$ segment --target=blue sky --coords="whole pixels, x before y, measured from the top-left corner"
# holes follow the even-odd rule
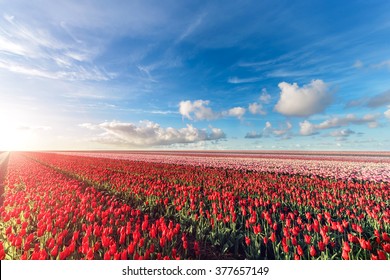
[[[302,150],[390,150],[390,2],[386,1],[107,1],[0,1],[0,150],[25,149],[225,149]]]

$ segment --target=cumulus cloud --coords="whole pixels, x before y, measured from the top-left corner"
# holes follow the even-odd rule
[[[179,104],[179,113],[182,115],[183,119],[186,118],[192,120],[213,120],[225,116],[236,117],[241,120],[246,111],[246,109],[242,107],[234,107],[225,111],[221,112],[216,112],[208,106],[210,102],[209,100],[198,100],[192,101],[188,100],[186,101],[181,101]]]
[[[317,134],[319,130],[334,128],[337,128],[350,125],[352,124],[357,125],[367,124],[370,128],[374,128],[378,126],[378,123],[375,115],[368,114],[362,117],[357,117],[353,114],[349,114],[344,117],[335,117],[324,121],[318,124],[313,124],[306,120],[300,123],[300,134],[304,136],[312,135]]]
[[[197,120],[210,120],[218,118],[218,114],[214,112],[211,108],[208,107],[210,101],[206,100],[197,100],[192,102],[189,100],[185,101],[181,101],[179,104],[179,111],[181,115],[185,118],[192,120],[194,119]]]
[[[250,103],[248,107],[248,109],[250,113],[255,115],[256,114],[265,115],[266,113],[263,108],[262,104],[256,103],[257,102],[253,103]]]
[[[327,84],[321,80],[314,80],[309,84],[302,86],[304,87],[299,87],[297,83],[290,84],[286,82],[279,83],[279,87],[281,90],[280,94],[280,98],[278,102],[275,106],[275,110],[282,114],[290,116],[309,116],[314,114],[323,112],[326,108],[332,101],[332,95],[330,92]]]
[[[248,107],[249,112],[254,115],[265,115],[267,114],[263,107],[263,104],[267,104],[270,102],[271,98],[271,96],[270,96],[265,88],[263,88],[261,92],[261,94],[259,98],[260,103],[258,102],[250,103]]]
[[[232,117],[236,117],[241,120],[246,111],[246,109],[242,107],[235,107],[223,112],[223,115],[232,116]]]
[[[261,102],[267,104],[271,101],[271,95],[269,94],[268,93],[266,89],[264,88],[263,87],[262,92],[259,99],[260,99]]]
[[[87,123],[78,126],[90,129],[98,129],[103,131],[103,133],[93,139],[102,143],[117,145],[115,144],[140,147],[157,146],[177,144],[195,143],[201,141],[219,140],[225,138],[225,134],[221,129],[212,127],[208,130],[195,128],[191,125],[188,125],[184,128],[177,129],[171,127],[163,128],[157,123],[149,121],[142,121],[138,124],[114,121],[110,122],[105,122],[95,125]]]
[[[306,120],[304,121],[299,123],[300,127],[300,134],[304,136],[313,135],[317,133],[316,130],[315,125]]]

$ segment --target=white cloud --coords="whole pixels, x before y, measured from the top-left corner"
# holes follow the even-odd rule
[[[346,126],[350,124],[357,124],[357,125],[366,123],[370,125],[372,125],[377,122],[376,121],[376,117],[374,115],[368,114],[360,118],[355,116],[354,114],[349,114],[344,117],[335,117],[327,120],[317,125],[316,124],[316,128],[321,129],[335,128],[336,127]]]
[[[196,18],[194,22],[192,22],[180,36],[175,42],[176,44],[181,42],[182,41],[187,37],[191,35],[201,24],[202,23],[205,16],[205,14],[201,14]]]
[[[389,68],[390,70],[390,60],[387,60],[383,61],[373,66],[376,68]]]
[[[241,120],[246,111],[246,109],[242,107],[235,107],[223,112],[223,115],[232,116],[232,117],[236,117]]]
[[[263,109],[263,108],[262,104],[256,103],[257,102],[253,103],[250,103],[248,107],[250,113],[255,115],[256,114],[265,115],[266,113]]]
[[[306,120],[304,121],[299,123],[300,127],[300,134],[305,136],[312,135],[316,133],[316,129],[314,125],[308,121]]]
[[[268,137],[272,135],[276,136],[277,137],[284,137],[288,136],[289,133],[292,128],[292,124],[288,121],[278,129],[273,128],[271,123],[268,120],[265,125],[265,126],[261,132],[252,131],[247,133],[245,137],[246,138],[251,139],[264,137]]]
[[[339,130],[336,130],[331,132],[330,135],[334,137],[347,137],[353,134],[355,134],[355,132],[350,129],[343,129]]]
[[[210,102],[209,100],[198,100],[192,101],[188,100],[186,101],[181,101],[179,104],[179,113],[182,115],[183,119],[186,118],[190,120],[213,120],[225,116],[236,117],[241,120],[246,111],[246,109],[242,107],[235,107],[222,112],[215,112],[208,106]]]
[[[234,84],[249,83],[257,82],[258,81],[262,79],[259,77],[243,78],[234,77],[230,77],[228,80],[228,83]]]
[[[388,110],[385,111],[384,114],[386,118],[390,119],[390,106],[388,106]]]
[[[78,126],[84,128],[86,128],[92,130],[97,130],[99,128],[98,125],[97,125],[90,123],[81,123],[83,124],[79,124]]]
[[[372,96],[368,98],[367,97],[358,99],[352,100],[347,103],[346,107],[352,107],[365,106],[371,108],[376,108],[388,105],[390,105],[390,89],[386,91]]]
[[[35,21],[29,22],[28,18],[3,15],[3,21],[0,17],[0,24],[4,28],[0,28],[0,68],[4,69],[10,72],[21,74],[26,76],[61,80],[80,81],[85,80],[100,81],[112,79],[115,75],[107,72],[104,68],[99,67],[92,62],[100,51],[93,41],[88,43],[80,41],[76,41],[68,36],[64,29],[51,25],[46,25],[43,27],[43,22]]]
[[[271,98],[271,96],[270,96],[265,88],[263,88],[261,92],[261,94],[259,98],[260,103],[257,102],[251,103],[248,105],[248,109],[251,114],[255,115],[257,114],[261,115],[265,115],[268,113],[264,110],[263,105],[263,104],[267,104],[270,102]]]
[[[331,103],[332,99],[332,94],[329,92],[328,85],[321,80],[314,80],[309,84],[305,85],[301,88],[295,83],[291,84],[283,82],[278,85],[281,90],[280,94],[280,98],[278,102],[275,107],[275,110],[285,115],[294,116],[309,116],[314,114],[323,112],[326,108]]]
[[[262,92],[260,98],[259,98],[261,102],[267,104],[269,103],[271,99],[271,95],[269,94],[268,93],[266,89],[264,88],[263,87]]]
[[[292,124],[291,123],[287,121],[286,123],[287,124],[283,126],[279,129],[273,129],[272,133],[278,136],[281,136],[286,134],[291,130],[292,126]]]
[[[318,124],[313,124],[306,120],[300,123],[300,134],[305,136],[312,135],[318,133],[318,130],[328,129],[332,128],[336,128],[351,125],[358,125],[367,124],[369,128],[374,128],[378,126],[378,123],[375,115],[367,114],[360,118],[355,116],[354,114],[349,114],[344,117],[335,117],[324,121]]]
[[[390,104],[390,90],[389,90],[374,96],[370,98],[367,102],[366,106],[371,108],[375,108],[380,107],[385,105]]]
[[[358,60],[357,59],[353,65],[354,68],[358,68],[359,69],[363,67],[363,65],[362,61]]]
[[[207,105],[211,102],[207,100],[197,100],[192,102],[189,100],[185,101],[181,101],[179,104],[179,111],[183,118],[186,118],[191,120],[195,119],[196,120],[212,120],[218,118],[218,114],[214,112],[211,108],[207,107]]]
[[[225,134],[221,129],[212,127],[208,130],[195,128],[191,125],[188,125],[184,128],[177,129],[172,127],[162,128],[159,124],[149,121],[142,121],[138,124],[114,121],[110,122],[106,122],[95,125],[90,123],[81,124],[78,126],[94,130],[99,129],[105,132],[92,139],[95,141],[106,144],[123,145],[141,147],[157,146],[166,145],[192,143],[203,141],[219,140],[225,138]]]
[[[71,71],[51,71],[44,68],[35,67],[28,65],[22,65],[9,61],[0,59],[0,69],[4,69],[12,72],[21,74],[32,77],[37,77],[50,79],[57,80],[80,81],[88,80],[93,81],[106,81],[112,78],[113,75],[104,72],[96,67],[92,67],[86,68],[82,66],[75,65]]]

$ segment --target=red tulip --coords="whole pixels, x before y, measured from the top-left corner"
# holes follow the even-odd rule
[[[89,248],[89,250],[88,250],[86,258],[89,260],[93,260],[94,258],[94,253],[93,248]]]
[[[315,257],[317,253],[314,246],[312,245],[310,248],[310,255],[313,257]]]
[[[107,250],[104,254],[104,260],[111,260],[110,252],[108,251]]]
[[[385,252],[390,254],[390,243],[386,243],[382,245],[382,249],[383,248]]]
[[[258,226],[253,226],[253,230],[255,235],[259,234],[260,232],[261,234],[261,229],[260,225],[256,225]]]
[[[351,249],[349,243],[345,241],[343,244],[345,244],[343,246],[343,250],[347,252],[350,252]]]
[[[270,239],[274,244],[276,240],[276,236],[275,232],[272,232],[271,237],[270,235]]]
[[[342,253],[342,258],[345,260],[349,260],[349,252],[345,250],[343,250]]]
[[[388,232],[383,232],[382,235],[382,239],[387,242],[390,242],[390,236],[386,233]]]
[[[299,244],[297,247],[297,252],[299,256],[302,256],[304,253],[302,248]]]
[[[50,254],[52,257],[56,257],[58,254],[58,245],[55,245],[53,249],[51,250]]]
[[[0,260],[4,260],[5,258],[5,253],[3,245],[3,242],[0,241]]]
[[[245,236],[245,242],[246,246],[249,246],[251,243],[251,239],[247,236]]]
[[[326,247],[325,249],[325,245],[324,242],[320,241],[318,243],[318,247],[320,251],[325,251]]]
[[[306,244],[310,244],[311,242],[311,236],[305,234],[304,236],[304,240]]]
[[[128,249],[128,254],[130,255],[134,255],[133,254],[135,250],[135,246],[134,243],[130,243],[128,246],[127,251]]]
[[[196,240],[194,243],[194,249],[196,256],[199,256],[200,255],[200,251],[199,244]]]

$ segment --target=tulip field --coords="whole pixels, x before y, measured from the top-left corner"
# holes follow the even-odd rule
[[[0,259],[25,260],[52,259],[89,260],[204,259],[350,260],[390,260],[390,154],[374,155],[270,154],[260,155],[223,153],[137,152],[13,152],[0,154],[0,176],[1,196],[0,219]]]

